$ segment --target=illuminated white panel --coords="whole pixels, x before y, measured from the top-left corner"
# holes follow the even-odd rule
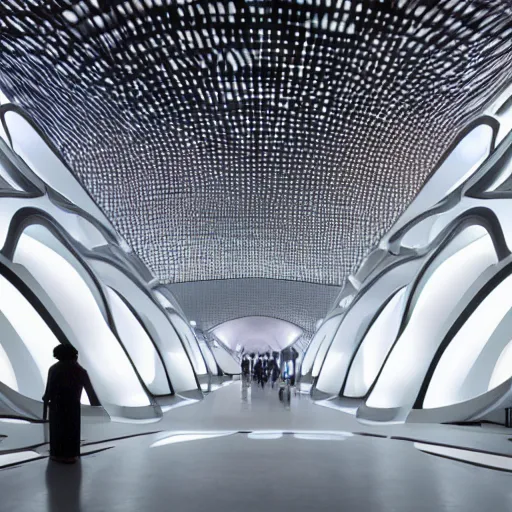
[[[467,395],[465,383],[469,372],[494,331],[512,306],[512,276],[509,276],[492,291],[482,302],[458,332],[446,349],[435,370],[424,400],[424,408],[440,407],[460,402],[475,397]],[[501,363],[491,378],[492,387],[496,386],[512,374],[512,368],[505,369],[502,365],[510,360],[509,350],[505,349]],[[488,388],[483,388],[480,393],[486,392]]]
[[[241,373],[241,367],[239,363],[223,348],[219,346],[212,346],[211,349],[217,363],[220,368],[225,374],[230,375],[237,375]]]
[[[326,355],[316,383],[316,389],[321,392],[332,396],[339,394],[346,378],[350,363],[356,352],[362,339],[378,311],[384,306],[397,290],[407,285],[416,274],[421,264],[421,260],[412,260],[394,268],[380,276],[356,301],[352,303],[351,308],[345,313],[330,345]]]
[[[88,371],[102,404],[113,404],[121,406],[142,406],[149,405],[149,400],[122,348],[105,321],[91,291],[75,268],[64,258],[41,243],[23,234],[16,249],[14,261],[26,268],[43,289],[66,321],[72,335],[70,340],[80,352],[80,360]]]
[[[432,265],[435,269],[429,276],[421,291],[405,329],[399,338],[367,402],[368,407],[389,408],[412,406],[421,386],[425,375],[452,318],[452,312],[478,276],[497,261],[491,238],[487,235],[471,243],[453,254],[448,246]],[[465,231],[451,243],[463,240],[466,235]],[[446,258],[445,251],[452,255]]]
[[[317,377],[319,374],[326,355],[338,327],[343,317],[340,315],[327,320],[320,328],[319,332],[315,335],[315,339],[317,339],[318,347],[316,353],[311,354],[314,358],[312,373],[312,377]],[[306,363],[306,357],[303,364],[303,373],[304,375],[308,372],[304,372],[304,365],[307,364],[310,368],[310,350],[308,347],[307,358],[308,358]]]
[[[207,374],[206,366],[196,338],[190,327],[180,316],[175,313],[169,313],[170,318],[172,323],[178,332],[181,338],[194,367],[197,375],[203,375]]]
[[[493,389],[512,377],[512,341],[510,341],[500,355],[494,369],[488,386],[488,390]]]
[[[156,395],[169,394],[169,388],[165,371],[161,361],[151,340],[142,326],[137,319],[116,292],[107,286],[107,294],[118,333],[124,346],[143,381],[151,392]]]
[[[305,375],[311,371],[316,357],[319,350],[322,344],[325,339],[328,332],[332,327],[333,323],[339,323],[339,317],[334,317],[319,325],[319,327],[307,349],[302,363],[301,370],[302,375]]]
[[[0,340],[0,381],[14,390],[18,392],[18,386],[14,370],[8,357],[6,353],[1,344],[1,338]],[[0,283],[0,287],[2,286]]]
[[[93,215],[107,226],[111,226],[109,221],[84,190],[80,184],[61,161],[49,148],[34,128],[21,116],[15,112],[10,111],[5,114],[5,118],[13,143],[13,149],[21,157],[34,173],[52,188],[75,204]]]
[[[199,340],[198,343],[205,360],[208,366],[209,371],[213,375],[217,375],[218,371],[216,362],[210,349],[207,343],[203,340]]]
[[[406,288],[404,287],[395,294],[387,304],[374,322],[363,340],[351,367],[344,392],[346,397],[362,397],[366,395],[377,376],[387,355],[395,340],[400,326],[406,300]]]
[[[39,376],[31,375],[31,361],[26,361],[26,373],[18,373],[17,381],[26,380],[34,384],[26,387],[17,386],[12,389],[21,392],[30,398],[40,401],[43,394],[49,369],[56,361],[53,357],[53,348],[59,344],[53,333],[25,297],[4,277],[0,275],[0,310],[18,335],[19,339],[25,346],[36,365]],[[4,378],[4,374],[2,370],[0,380],[9,386],[9,383]],[[7,332],[3,331],[1,336],[7,336]],[[9,374],[6,374],[7,380]]]
[[[170,322],[168,315],[158,307],[156,303],[150,298],[128,277],[124,273],[107,263],[99,260],[90,260],[89,263],[103,283],[121,293],[137,312],[148,330],[160,353],[174,390],[177,393],[194,390],[198,388],[195,375],[192,366],[178,337]]]

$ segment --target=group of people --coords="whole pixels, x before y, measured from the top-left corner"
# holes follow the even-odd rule
[[[279,363],[277,359],[272,357],[253,356],[255,357],[246,356],[242,361],[242,373],[245,379],[254,380],[259,387],[260,385],[263,389],[267,383],[270,382],[273,389],[280,377],[282,377]]]

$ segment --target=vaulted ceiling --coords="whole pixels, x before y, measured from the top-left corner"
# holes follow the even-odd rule
[[[58,148],[66,162],[126,240],[163,284],[259,277],[340,286],[418,192],[459,130],[478,114],[511,77],[512,3],[508,0],[237,0],[227,1],[159,0],[2,0],[0,7],[0,89],[34,118]],[[257,308],[242,308],[230,317],[260,314]],[[294,304],[281,316],[290,321]],[[237,295],[224,297],[235,305]]]

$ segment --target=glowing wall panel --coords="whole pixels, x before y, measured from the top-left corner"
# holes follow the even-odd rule
[[[211,349],[217,363],[220,368],[225,374],[230,375],[237,375],[241,373],[241,367],[239,363],[233,359],[233,358],[224,348],[220,347],[212,346]]]
[[[487,296],[461,328],[447,347],[435,370],[424,400],[424,408],[431,408],[449,405],[473,398],[476,394],[466,383],[467,378],[478,357],[501,321],[512,307],[512,275],[502,282]],[[512,375],[512,365],[507,368],[503,365],[510,361],[509,349],[505,349],[494,373],[490,380],[491,385],[481,389],[480,393],[497,386]]]
[[[194,371],[185,351],[166,313],[159,308],[155,302],[151,299],[125,274],[111,265],[102,261],[90,259],[89,263],[103,283],[111,287],[123,296],[137,312],[148,330],[160,353],[174,390],[177,393],[198,389]]]
[[[17,391],[18,391],[18,385],[15,373],[13,367],[7,354],[0,343],[0,379],[4,384]],[[2,333],[3,335],[3,328]]]
[[[435,270],[429,275],[428,279],[419,290],[419,295],[413,303],[413,309],[406,326],[392,351],[386,364],[367,402],[368,407],[383,408],[412,407],[431,361],[449,326],[453,320],[452,313],[478,276],[497,261],[496,255],[490,237],[486,235],[453,254],[448,246],[431,265]],[[464,231],[455,240],[462,240],[468,235]],[[447,259],[445,253],[451,254]]]
[[[396,293],[386,305],[371,326],[364,339],[354,359],[349,373],[344,391],[344,395],[348,397],[362,397],[366,395],[377,376],[387,355],[395,340],[401,323],[406,300],[406,288],[404,287]]]
[[[206,366],[196,338],[190,327],[180,316],[175,313],[169,313],[170,319],[172,323],[180,335],[191,361],[192,361],[195,371],[197,375],[205,375],[207,372]]]
[[[203,339],[198,341],[200,348],[208,367],[210,373],[215,376],[218,372],[217,364],[209,346]]]
[[[305,375],[313,370],[313,376],[317,376],[320,370],[321,365],[323,362],[323,358],[327,352],[330,342],[341,320],[340,315],[327,320],[320,326],[307,350],[302,363],[301,370],[302,375]],[[315,362],[318,358],[318,364]],[[321,350],[323,354],[319,354]],[[312,368],[315,364],[316,368]]]
[[[24,234],[20,238],[14,257],[14,262],[24,267],[40,285],[67,322],[66,331],[71,334],[70,340],[80,352],[80,360],[90,374],[93,384],[102,403],[129,407],[150,405],[149,400],[129,360],[104,319],[91,291],[76,269],[64,258],[43,244]]]
[[[16,375],[17,386],[12,389],[40,402],[45,388],[48,370],[56,361],[53,357],[53,348],[59,344],[53,333],[32,306],[18,290],[4,277],[0,275],[0,311],[10,325],[3,325],[0,338],[0,343],[4,348],[4,352],[10,354],[10,363]],[[0,380],[9,386],[8,379],[13,384],[12,373],[0,374]],[[4,361],[4,368],[8,364]]]
[[[316,383],[316,390],[331,395],[338,395],[342,388],[351,361],[353,357],[376,314],[399,289],[409,284],[421,267],[422,259],[415,260],[407,261],[400,265],[391,269],[379,277],[371,287],[362,292],[359,299],[351,305],[350,309],[346,312],[330,346]]]
[[[512,339],[507,345],[500,355],[497,361],[489,382],[488,389],[492,389],[498,386],[507,380],[512,376]]]
[[[140,376],[150,391],[156,395],[160,395],[169,394],[169,385],[167,379],[166,373],[159,356],[151,340],[142,326],[119,295],[108,286],[106,290],[116,328],[121,340]]]

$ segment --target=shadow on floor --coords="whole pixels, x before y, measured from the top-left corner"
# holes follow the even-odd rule
[[[80,495],[82,482],[82,469],[80,460],[74,465],[61,464],[48,460],[46,472],[46,485],[48,493],[48,512],[82,512]]]

